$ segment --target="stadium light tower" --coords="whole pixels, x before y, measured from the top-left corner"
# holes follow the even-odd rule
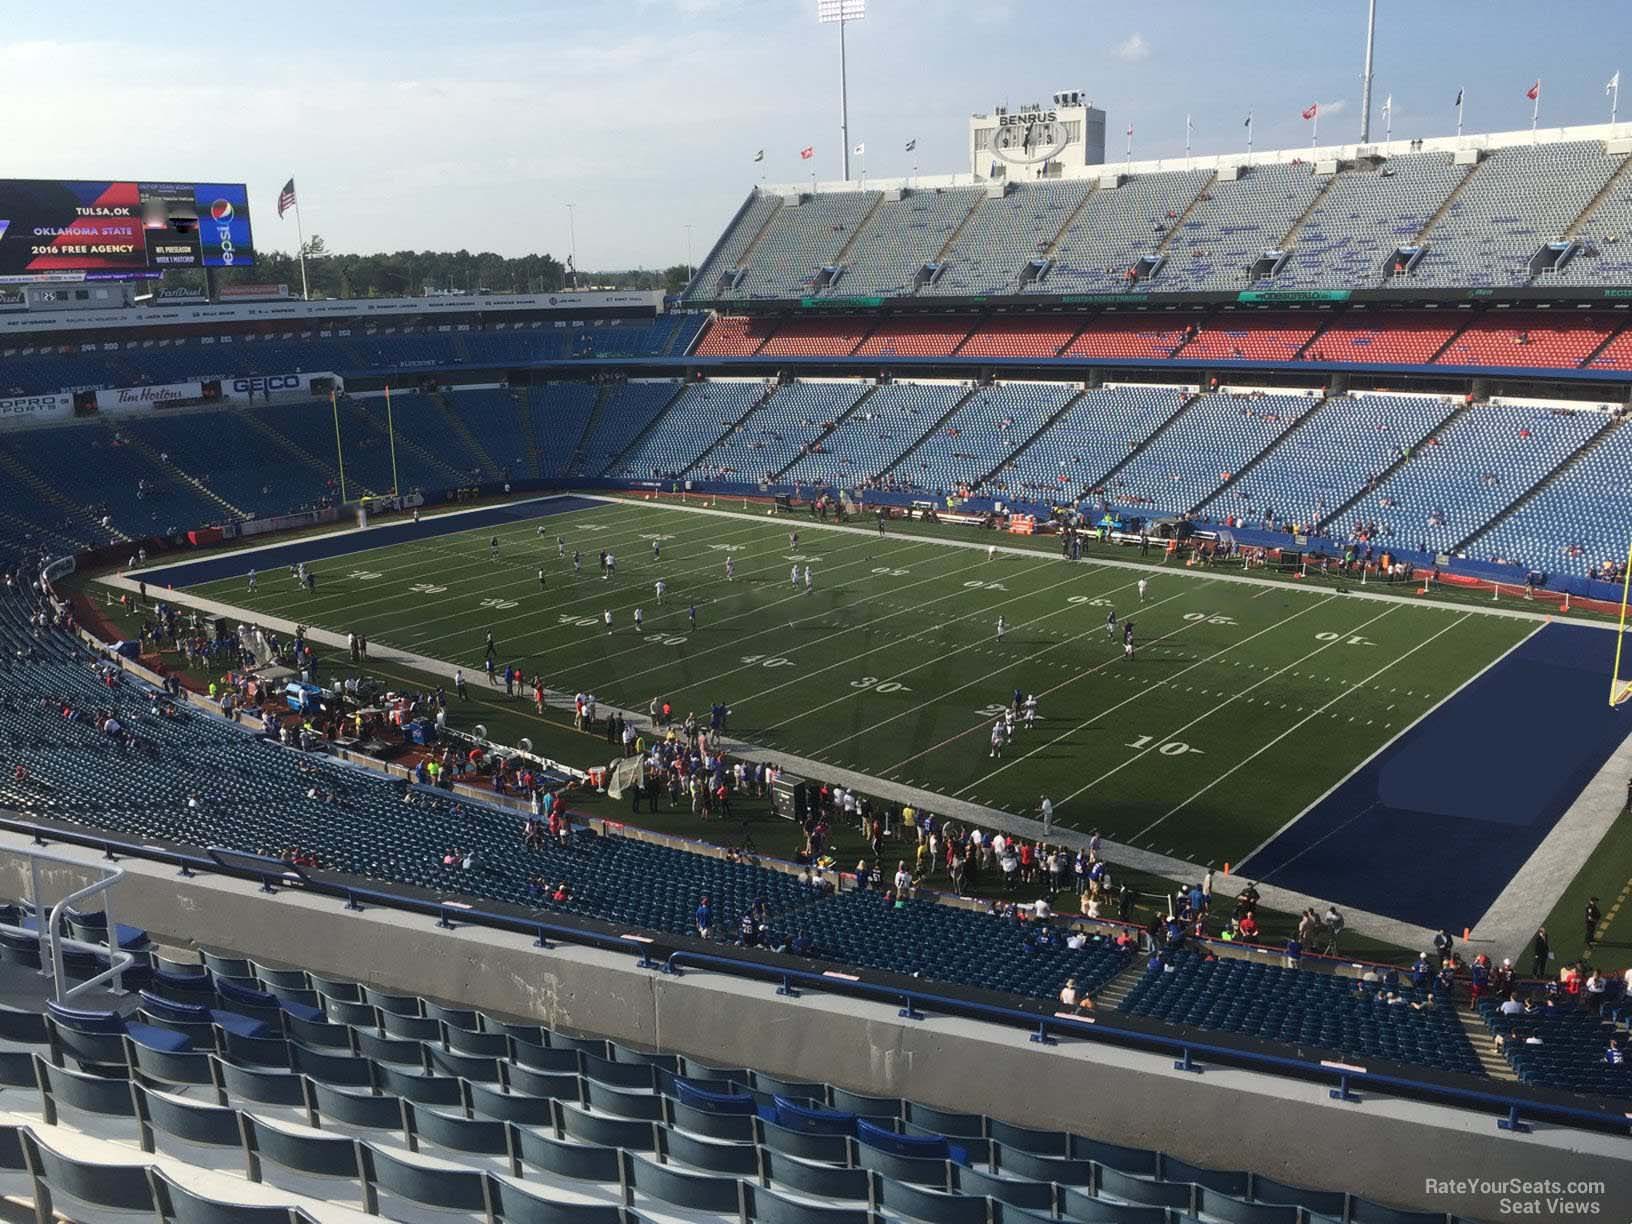
[[[841,144],[843,179],[848,182],[850,176],[849,160],[851,147],[848,136],[847,79],[845,28],[847,23],[862,19],[865,15],[865,0],[817,0],[819,22],[825,24],[837,24],[839,28],[841,83]]]
[[[1362,86],[1361,115],[1361,126],[1360,139],[1361,143],[1370,143],[1371,99],[1373,80],[1373,61],[1376,19],[1376,0],[1369,0],[1368,7],[1367,37]]]

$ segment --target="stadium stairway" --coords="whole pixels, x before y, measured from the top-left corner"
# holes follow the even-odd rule
[[[325,483],[338,483],[338,470],[331,464],[309,453],[297,445],[289,438],[251,411],[241,413],[242,422],[262,438],[276,451],[303,465],[313,468]]]
[[[53,507],[91,540],[102,542],[109,534],[117,541],[129,541],[132,537],[115,526],[104,527],[82,506],[61,496],[50,484],[39,478],[31,468],[9,452],[5,447],[0,446],[0,470],[17,482],[30,490],[46,504]]]
[[[1190,513],[1197,513],[1207,506],[1212,504],[1251,472],[1284,442],[1298,432],[1329,400],[1323,396],[1314,401],[1290,426],[1238,469],[1230,474],[1230,478],[1207,495],[1200,503],[1190,508]]]
[[[1086,395],[1086,389],[1080,390],[1044,420],[1038,428],[1004,456],[998,464],[979,478],[971,488],[977,490],[997,477],[1040,437],[1050,429]]]
[[[812,450],[819,447],[841,425],[867,404],[879,389],[879,384],[873,384],[858,398],[816,438],[809,443],[806,450],[776,472],[775,477],[779,480],[807,454]]]
[[[643,441],[660,426],[673,406],[684,394],[688,383],[677,380],[661,409],[616,452],[608,463],[593,471],[587,471],[577,474],[603,476],[619,471],[622,464],[629,455],[636,453]],[[593,434],[593,429],[587,426],[582,437],[587,441]],[[596,423],[592,414],[590,427]],[[607,396],[602,396],[601,403],[605,402]]]
[[[1292,223],[1278,241],[1276,249],[1283,252],[1288,252],[1292,249],[1312,215],[1322,206],[1333,187],[1339,180],[1339,174],[1326,175],[1326,180],[1306,206],[1303,211]]]
[[[1453,546],[1452,554],[1460,554],[1528,503],[1570,472],[1585,458],[1626,425],[1623,421],[1612,421],[1584,442],[1572,453],[1528,488],[1501,510]]]
[[[579,471],[588,441],[594,434],[605,405],[612,396],[614,388],[612,384],[602,384],[598,389],[583,429],[575,441],[573,450],[563,471],[571,473]],[[529,399],[525,409],[529,450],[537,467],[537,453],[535,436],[531,431],[532,416]],[[524,390],[524,398],[529,394]]]
[[[1315,534],[1323,534],[1346,513],[1389,479],[1415,455],[1427,439],[1448,430],[1457,423],[1467,410],[1467,404],[1457,406],[1455,410],[1413,443],[1399,458],[1380,473],[1374,480],[1363,486],[1316,525]]]
[[[1199,205],[1210,197],[1211,189],[1217,184],[1217,173],[1215,169],[1198,189],[1195,196],[1168,228],[1154,248],[1153,254],[1160,256],[1166,255],[1178,236],[1184,232],[1187,223]],[[1138,281],[1129,281],[1128,286],[1130,290],[1137,286]]]
[[[476,462],[485,479],[492,481],[501,478],[500,467],[491,454],[487,451],[465,423],[456,407],[448,401],[447,392],[437,391],[428,398],[439,410],[448,427],[469,454]]]
[[[1509,1062],[1496,1048],[1491,1030],[1475,1012],[1464,1012],[1459,1009],[1457,1014],[1470,1044],[1479,1060],[1483,1074],[1495,1080],[1516,1083],[1518,1076]]]
[[[878,478],[882,480],[907,460],[954,415],[983,389],[976,385],[954,401],[945,413],[940,416],[909,446],[878,472]]]
[[[1089,484],[1082,492],[1084,496],[1091,491],[1108,487],[1113,477],[1138,458],[1149,447],[1181,418],[1188,409],[1201,398],[1201,392],[1193,392],[1181,399],[1173,412],[1150,433],[1107,471]]]
[[[1421,245],[1428,241],[1435,226],[1451,211],[1463,192],[1473,180],[1481,166],[1486,164],[1485,159],[1480,159],[1469,166],[1467,171],[1440,203],[1438,207],[1419,230],[1410,239],[1411,245]],[[1386,262],[1376,273],[1380,282],[1388,278],[1388,266]]]
[[[145,456],[152,465],[172,478],[188,485],[204,498],[222,507],[232,519],[249,519],[255,517],[252,513],[234,505],[212,489],[206,482],[190,473],[146,442],[132,433],[126,432],[124,436],[125,445]]]
[[[679,472],[682,477],[687,473],[698,467],[741,427],[775,394],[779,384],[772,383],[750,403],[746,411],[736,418],[726,430]]]
[[[511,401],[518,431],[525,444],[526,477],[537,479],[542,475],[541,457],[538,449],[531,397],[531,387],[524,386],[511,391]],[[595,405],[597,413],[604,396],[604,392]],[[575,454],[573,458],[575,463],[579,456]]]
[[[1145,959],[1136,955],[1111,978],[1091,995],[1097,1009],[1120,1010],[1125,1000],[1142,979],[1145,973]]]
[[[1628,169],[1632,164],[1632,156],[1623,159],[1612,174],[1604,183],[1593,197],[1564,231],[1560,238],[1565,240],[1572,239],[1578,236],[1585,225],[1604,201],[1615,192],[1627,176]],[[1532,285],[1541,274],[1531,277]]]

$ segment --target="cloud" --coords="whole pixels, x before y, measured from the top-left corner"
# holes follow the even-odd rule
[[[1152,50],[1149,43],[1141,33],[1135,32],[1113,49],[1114,56],[1125,63],[1135,63],[1148,59]]]
[[[1347,108],[1347,99],[1337,99],[1330,101],[1324,101],[1319,104],[1321,114],[1329,116],[1341,113]]]

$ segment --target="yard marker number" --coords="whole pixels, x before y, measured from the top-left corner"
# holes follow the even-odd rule
[[[1105,607],[1111,606],[1111,601],[1101,597],[1091,597],[1084,595],[1068,596],[1067,603],[1074,605],[1096,606]]]
[[[571,614],[558,614],[558,623],[564,625],[572,625],[589,628],[598,626],[602,623],[598,618],[591,616],[575,616]]]
[[[1326,631],[1315,634],[1315,640],[1334,643],[1342,641],[1351,646],[1373,646],[1377,644],[1369,639],[1359,635],[1345,635],[1341,633],[1332,631]]]
[[[852,688],[874,691],[882,693],[912,692],[910,688],[895,681],[885,680],[881,681],[878,677],[870,676],[865,676],[849,683]]]
[[[1190,754],[1205,755],[1205,751],[1194,747],[1185,742],[1175,740],[1162,743],[1155,750],[1163,755],[1175,757]],[[1156,741],[1156,737],[1149,735],[1142,735],[1124,746],[1138,750],[1149,749]]]
[[[874,567],[870,572],[875,575],[895,577],[903,577],[910,574],[910,570],[902,568],[880,567]]]
[[[795,666],[794,661],[783,656],[768,656],[761,654],[755,654],[741,657],[741,661],[746,664],[757,664],[766,668],[777,668]]]
[[[657,634],[646,639],[649,643],[672,647],[684,644],[688,639],[687,635],[665,634]]]
[[[1184,614],[1183,619],[1188,622],[1200,623],[1204,622],[1208,624],[1234,626],[1239,624],[1233,617],[1202,612],[1193,612]]]
[[[380,572],[365,570],[354,570],[347,573],[347,578],[363,581],[368,581],[377,580],[383,576]]]
[[[519,606],[518,601],[488,597],[479,602],[479,607],[497,610],[513,609]]]
[[[414,585],[409,588],[411,592],[426,595],[432,595],[444,593],[449,589],[445,586],[428,583],[420,583]]]
[[[967,589],[980,589],[1006,591],[1007,589],[1003,583],[994,581],[970,580],[962,584]]]

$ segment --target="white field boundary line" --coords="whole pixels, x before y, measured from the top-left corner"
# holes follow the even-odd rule
[[[1012,661],[982,677],[953,689],[939,693],[935,699],[896,713],[889,718],[873,725],[875,727],[912,713],[928,705],[936,704],[951,694],[1018,666],[1023,666],[1048,653],[1076,641],[1096,629],[1090,629],[1078,634],[1064,638],[1042,649]],[[986,607],[927,628],[906,638],[874,648],[797,679],[801,680],[839,666],[844,666],[881,650],[892,649],[904,643],[972,618],[976,616],[989,616],[993,610],[1008,606],[1014,599],[1003,603]],[[848,691],[835,698],[814,707],[791,714],[776,723],[760,729],[761,733],[777,729],[790,723],[809,717],[829,708],[864,697],[868,689]],[[893,681],[971,650],[979,649],[989,644],[984,638],[964,645],[884,677],[879,677],[880,681]],[[1022,629],[1039,624],[1060,615],[1079,610],[1077,606],[1068,603],[1064,606],[1012,626],[1013,629]],[[1067,584],[1057,583],[1026,594],[1027,599],[1033,595],[1043,595]],[[752,695],[748,700],[753,700],[793,684],[798,680],[791,680],[770,690]],[[815,752],[822,752],[867,732],[855,732]],[[1130,584],[1108,589],[1102,593],[1108,595],[1126,589]],[[915,614],[920,609],[912,609]]]
[[[1112,713],[1152,692],[1169,686],[1182,676],[1307,614],[1325,607],[1338,597],[1334,595],[1282,618],[1244,638],[1238,640],[1168,676],[1146,685],[1125,699],[1101,710],[1085,721],[1020,756],[1006,760],[1003,765],[955,792],[955,797],[961,797],[1017,764],[1046,749],[1068,740]],[[1064,801],[1055,804],[1056,816]]]
[[[1019,599],[1042,595],[1084,578],[1088,574],[1077,574],[1066,580],[1020,594],[1005,590],[1003,600],[926,627],[918,631],[840,659],[833,663],[791,678],[787,681],[733,700],[731,704],[733,711],[751,701],[758,700],[791,686],[802,684],[814,677],[837,668],[853,665],[856,661],[886,650],[892,650],[926,635],[940,632],[950,625],[974,618],[988,616]],[[970,591],[960,588],[915,607],[902,608],[857,626],[848,626],[803,645],[813,648],[838,637],[845,637],[900,616],[919,616],[926,610],[948,600],[968,597]],[[758,664],[749,664],[687,686],[681,693],[739,671],[753,670]],[[760,730],[767,731],[783,725],[789,720],[785,719]],[[1025,572],[1029,574],[1047,568],[1042,565],[1035,565]],[[860,693],[846,693],[840,700],[847,700]],[[1051,613],[1035,619],[1041,620],[1058,613]],[[970,566],[954,573],[967,572]]]
[[[427,585],[442,585],[452,582],[466,582],[473,575],[503,573],[507,579],[485,589],[493,598],[512,591],[526,592],[536,589],[536,573],[530,578],[510,578],[516,562],[500,561],[501,570],[495,571],[495,562],[484,546],[480,556],[472,549],[429,548],[417,551],[413,559],[378,569],[382,578],[391,575],[411,577],[421,574],[427,562],[454,555],[463,559],[423,578]],[[383,591],[378,597],[352,601],[347,593],[307,600],[307,605],[323,616],[331,608],[343,608],[351,614],[382,605],[388,605],[405,598],[405,592],[398,590],[387,593]],[[414,602],[414,608],[432,609],[453,603],[467,596],[470,592],[456,591],[445,596]],[[729,532],[712,538],[704,531],[686,540],[733,539],[745,532]],[[417,624],[435,624],[459,614],[451,611],[448,615],[421,618]],[[640,535],[620,533],[617,538],[609,538],[606,542],[638,541]],[[274,570],[267,575],[269,582],[280,581],[280,571]],[[387,547],[402,548],[418,542],[405,542]],[[202,592],[208,595],[223,594],[204,587]],[[520,563],[527,569],[533,569],[532,561]],[[379,580],[371,579],[366,581],[371,588]],[[326,559],[345,562],[350,557]],[[638,528],[640,523],[630,523],[631,529]],[[693,567],[697,573],[707,567]]]
[[[1195,718],[1153,740],[1151,744],[1066,796],[1060,803],[1067,803],[1134,763],[1147,757],[1163,742],[1172,740],[1248,694],[1308,660],[1336,646],[1345,638],[1371,626],[1397,609],[1391,607],[1314,649],[1238,691]]]
[[[913,608],[897,609],[856,625],[845,627],[807,643],[803,643],[801,647],[814,647],[838,637],[849,636],[903,615],[916,614],[945,600],[967,595],[968,591],[961,587]],[[688,656],[688,661],[699,659],[722,650],[739,650],[742,644],[769,633],[780,633],[784,631],[782,625],[778,624]],[[788,628],[813,620],[820,620],[839,610],[866,605],[869,597],[863,596],[849,603],[832,606],[787,622]],[[954,578],[983,566],[985,562],[978,562],[947,572],[915,580],[895,590],[900,591],[933,582]],[[752,670],[761,664],[755,663],[733,667],[723,672],[696,680],[675,691],[672,695],[677,696],[694,688],[709,684],[740,671]],[[755,606],[718,623],[722,624],[742,616],[757,615],[786,603],[805,600],[803,591],[796,595],[786,595],[767,604]],[[610,658],[619,657],[615,654],[610,656],[602,655],[570,665],[563,674],[567,674],[585,667],[600,667]],[[654,672],[666,670],[671,664],[665,663],[618,678],[622,684]],[[803,680],[816,673],[804,673],[796,679]],[[909,639],[900,639],[885,645],[892,646]],[[620,654],[632,652],[623,650]],[[1037,565],[1034,569],[1044,568]],[[858,658],[865,655],[852,656]]]
[[[294,538],[282,538],[263,544],[222,551],[205,558],[151,565],[128,571],[123,575],[140,580],[146,575],[182,565],[189,565],[205,561],[252,555],[297,543],[316,542],[401,524],[389,522],[372,522],[369,528],[360,529],[355,526]],[[437,512],[421,517],[436,520],[447,519],[487,512],[503,506],[519,506],[569,499],[579,499],[589,502],[622,501],[585,494],[558,493],[460,510]],[[589,504],[534,517],[544,519],[550,519],[591,509]],[[365,552],[397,546],[393,544],[383,544],[344,555],[353,556]],[[475,528],[463,527],[443,534],[455,534]]]
[[[1240,874],[1256,855],[1327,800],[1354,777],[1463,691],[1496,667],[1546,627],[1542,623],[1501,652],[1386,740],[1345,775],[1330,786],[1327,790],[1241,858],[1234,868],[1235,874]]]
[[[1100,632],[1100,626],[1094,625],[1089,628],[1045,647],[1004,666],[993,670],[951,689],[939,692],[934,698],[920,702],[819,748],[815,753],[826,753],[839,745],[864,736],[897,719],[910,716],[930,707],[940,704],[953,695],[987,681],[1007,671],[1034,663],[1051,652]],[[1039,691],[1039,699],[1056,691],[1119,660],[1119,655],[1084,671],[1080,671],[1068,680]],[[1146,613],[1174,600],[1183,598],[1195,592],[1185,591],[1149,604],[1140,605]],[[907,759],[911,761],[918,756],[933,752],[970,732],[962,732]],[[1152,640],[1158,642],[1205,622],[1184,622],[1180,627]],[[1106,591],[1107,596],[1135,584],[1129,583]],[[926,666],[951,656],[944,655],[919,666]],[[907,672],[897,673],[897,678],[917,669],[913,668]],[[985,727],[986,723],[983,719],[975,728]],[[1066,611],[1079,610],[1074,606],[1068,605]],[[796,717],[802,717],[816,711],[807,711]],[[887,772],[893,772],[896,767],[891,767]],[[851,696],[864,695],[865,691]],[[825,705],[815,709],[824,709]]]
[[[1288,727],[1255,751],[1239,760],[1186,799],[1134,835],[1135,840],[1140,839],[1207,792],[1344,699],[1356,692],[1367,687],[1376,679],[1465,622],[1471,613],[1445,626],[1402,653],[1361,680],[1351,684],[1338,694]]]
[[[1195,573],[1183,567],[1172,568],[1107,557],[1090,558],[1095,565],[1142,570],[1149,576],[1166,575],[1191,580],[1207,579],[1316,595],[1341,594],[1348,598],[1401,604],[1456,614],[1471,612],[1475,614],[1533,621],[1575,624],[1594,629],[1614,631],[1615,624],[1554,613],[1497,607],[1427,602],[1407,594],[1394,594],[1363,589],[1358,583],[1339,592],[1326,588],[1244,574],[1219,572],[1213,568]],[[666,503],[663,508],[678,512],[741,518],[741,512]],[[869,529],[841,524],[803,523],[801,529],[870,534],[877,534]],[[918,536],[945,547],[985,550],[989,545],[981,542],[945,539],[929,536]],[[997,553],[1025,556],[1048,555],[1058,559],[1057,555],[1041,550],[994,544]],[[607,497],[603,494],[584,494],[590,497],[621,503],[626,499]]]

